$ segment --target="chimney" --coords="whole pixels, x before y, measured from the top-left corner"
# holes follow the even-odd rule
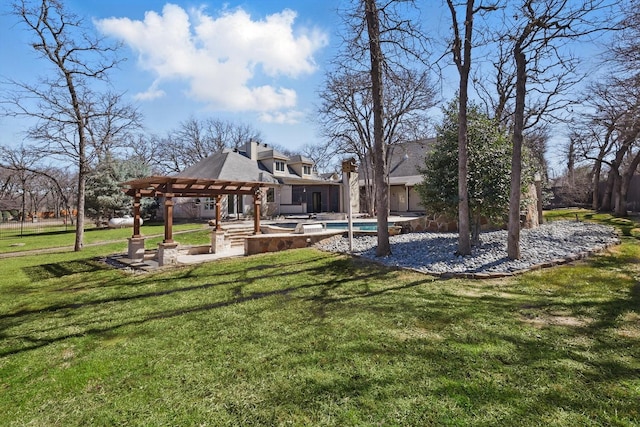
[[[259,143],[254,141],[249,140],[245,145],[245,155],[250,159],[256,161],[257,159],[257,155],[258,147]]]

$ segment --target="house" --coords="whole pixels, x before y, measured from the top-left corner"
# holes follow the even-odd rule
[[[388,175],[386,180],[389,186],[389,204],[391,213],[423,213],[425,209],[416,190],[415,186],[424,180],[419,170],[424,167],[426,154],[430,146],[435,143],[435,138],[430,138],[414,141],[394,144],[388,147]],[[366,192],[366,187],[373,179],[372,166],[365,164],[361,171],[359,184],[362,197]],[[360,206],[367,206],[362,202]]]
[[[246,144],[244,149],[227,149],[211,155],[174,176],[182,178],[193,178],[247,182],[263,182],[269,184],[264,190],[262,211],[267,216],[294,215],[310,215],[323,212],[342,212],[346,210],[345,205],[344,187],[341,180],[327,179],[317,174],[312,160],[300,155],[290,157],[265,144],[251,141]],[[175,201],[174,218],[212,218],[215,214],[215,199],[204,199],[182,198]],[[222,217],[230,218],[251,215],[253,207],[253,197],[240,195],[233,196],[224,196],[222,203]]]

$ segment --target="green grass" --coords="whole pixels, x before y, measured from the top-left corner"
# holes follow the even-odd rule
[[[549,221],[560,220],[569,220],[592,221],[598,222],[604,224],[610,225],[619,229],[622,235],[627,236],[631,236],[635,233],[632,229],[638,227],[637,218],[629,218],[617,217],[609,213],[594,213],[593,211],[585,209],[572,208],[570,209],[561,209],[544,212],[544,218]]]
[[[31,234],[20,237],[6,238],[0,239],[0,253],[17,252],[41,249],[68,247],[73,247],[75,240],[75,231],[70,229],[66,231],[60,230],[56,230],[35,234]],[[111,229],[104,229],[90,228],[85,230],[84,237],[84,245],[102,244],[107,241],[122,241],[126,242],[126,238],[131,237],[132,233],[132,228]],[[174,233],[199,230],[204,233],[208,232],[205,225],[196,223],[188,223],[186,224],[177,224],[173,226]],[[146,236],[163,236],[165,227],[161,224],[157,225],[142,225],[141,230],[142,234]],[[144,245],[151,248],[157,248],[157,243],[162,240],[162,237],[149,238]],[[205,243],[209,240],[206,236],[202,238],[200,236],[197,241]],[[193,239],[187,237],[183,239],[190,241]]]
[[[116,244],[90,247],[81,253],[69,252],[1,260],[4,274],[0,278],[0,425],[60,426],[109,425],[151,426],[245,425],[330,425],[585,426],[640,425],[640,247],[635,239],[623,237],[623,244],[587,261],[505,279],[484,281],[448,280],[377,266],[358,259],[306,249],[221,261],[149,274],[129,274],[106,267],[96,257],[119,250]]]

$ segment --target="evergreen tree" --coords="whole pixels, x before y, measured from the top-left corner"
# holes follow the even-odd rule
[[[468,109],[468,127],[467,131],[469,164],[468,173],[468,189],[470,221],[473,245],[479,244],[479,235],[482,218],[493,220],[503,220],[509,205],[511,146],[508,134],[498,123],[481,112],[478,106],[470,105]],[[458,106],[456,102],[451,102],[444,109],[444,119],[437,129],[437,141],[426,157],[425,166],[421,171],[424,181],[416,187],[423,203],[432,212],[455,217],[458,213]]]
[[[140,163],[134,160],[126,160],[116,159],[107,154],[99,163],[87,181],[86,200],[87,215],[96,221],[97,224],[105,220],[115,217],[131,213],[132,209],[132,198],[126,195],[122,190],[119,183],[129,180],[146,176],[150,174],[148,168],[141,167]],[[153,201],[147,200],[150,204]]]

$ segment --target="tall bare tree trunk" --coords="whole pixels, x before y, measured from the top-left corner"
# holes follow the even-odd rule
[[[600,183],[601,169],[602,165],[601,161],[596,161],[593,170],[592,175],[592,209],[595,210],[599,209],[600,205],[599,196],[600,198]]]
[[[603,195],[602,202],[600,207],[602,211],[612,211],[612,199],[614,191],[613,192],[617,174],[617,170],[611,167],[609,173],[605,186],[605,190]]]
[[[514,124],[512,142],[513,146],[509,210],[507,237],[507,254],[510,259],[519,259],[521,255],[520,248],[520,212],[521,190],[522,160],[522,152],[524,121],[525,100],[526,90],[526,57],[522,49],[522,42],[528,34],[525,30],[524,34],[514,46],[514,54],[516,65],[516,91],[514,117]]]
[[[627,207],[627,197],[629,188],[633,177],[637,168],[640,163],[640,152],[637,152],[627,169],[620,178],[619,195],[618,199],[616,200],[615,213],[618,216],[627,216],[628,212]]]
[[[474,0],[467,0],[464,27],[465,25],[464,38],[460,34],[456,11],[452,0],[447,0],[453,22],[454,40],[452,50],[454,60],[460,76],[459,83],[458,134],[458,244],[457,255],[471,255],[470,219],[468,192],[468,128],[467,123],[468,85],[471,62],[471,57],[473,30]]]
[[[378,244],[375,255],[379,257],[391,254],[388,227],[388,189],[385,182],[386,162],[383,126],[383,110],[382,55],[380,43],[380,32],[378,12],[375,0],[365,0],[365,14],[369,39],[369,48],[371,64],[371,74],[374,121],[373,125],[374,135],[374,177],[376,189],[376,211]]]
[[[461,255],[471,255],[470,220],[468,193],[468,128],[467,124],[468,82],[470,69],[471,53],[471,44],[473,16],[473,1],[468,1],[465,25],[464,56],[463,66],[459,67],[460,71],[460,81],[459,90],[460,94],[458,115],[459,119],[458,138],[458,246],[457,254]]]
[[[86,172],[80,172],[78,175],[78,182],[77,201],[78,199],[77,208],[77,218],[75,230],[76,230],[75,236],[74,251],[78,251],[82,250],[83,244],[84,229],[85,217],[84,213],[85,209],[85,197],[84,197],[86,186]]]

